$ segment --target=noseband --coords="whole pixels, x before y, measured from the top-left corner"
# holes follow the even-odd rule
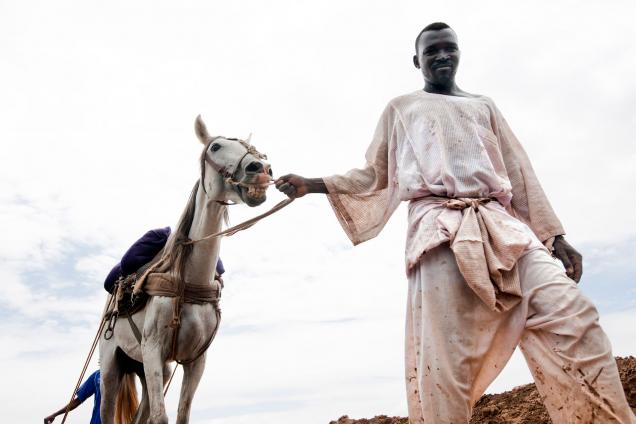
[[[201,182],[204,191],[207,195],[207,190],[205,186],[205,163],[209,164],[217,173],[223,177],[225,182],[233,186],[240,186],[244,184],[236,179],[236,175],[244,159],[250,154],[257,158],[257,159],[266,160],[267,156],[261,153],[253,146],[244,140],[232,139],[227,139],[230,140],[239,142],[247,151],[245,152],[234,166],[222,166],[212,160],[208,150],[210,145],[216,140],[220,138],[226,138],[222,136],[218,136],[211,139],[206,144],[201,165]]]

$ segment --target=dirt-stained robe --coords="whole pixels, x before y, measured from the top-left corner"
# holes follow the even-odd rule
[[[518,344],[520,344],[554,423],[587,422],[636,423],[623,394],[608,340],[600,327],[596,310],[545,249],[564,231],[538,181],[526,154],[493,101],[486,97],[454,97],[419,91],[392,99],[383,112],[366,155],[366,167],[324,178],[335,214],[354,245],[377,236],[401,201],[409,201],[406,260],[409,288],[406,331],[406,378],[410,423],[467,423],[474,403],[501,370]]]

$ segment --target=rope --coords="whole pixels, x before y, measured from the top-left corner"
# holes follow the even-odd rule
[[[64,424],[70,411],[70,405],[74,398],[84,378],[87,369],[91,359],[97,346],[101,332],[106,322],[103,316],[102,317],[101,322],[94,339],[88,355],[85,362],[70,399],[66,407],[64,417],[63,415],[62,424]],[[114,299],[112,295],[106,308],[107,311],[110,307]]]
[[[251,227],[261,220],[284,208],[293,202],[294,198],[287,198],[277,204],[268,211],[234,226],[213,234],[208,235],[200,239],[192,240],[188,240],[183,242],[184,245],[196,244],[202,241],[222,236],[231,236],[238,232],[242,231]]]
[[[174,368],[173,369],[169,380],[164,390],[164,398],[165,398],[171,383],[178,367],[179,363],[176,363]]]

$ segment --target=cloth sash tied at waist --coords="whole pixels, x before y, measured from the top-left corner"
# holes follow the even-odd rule
[[[445,208],[461,213],[461,219],[453,214],[455,220],[460,219],[459,225],[455,222],[447,222],[442,216],[438,217],[437,224],[443,226],[449,235],[450,246],[454,253],[458,267],[467,284],[486,305],[494,311],[502,312],[510,309],[521,301],[521,287],[516,263],[525,252],[531,241],[528,235],[507,224],[516,219],[499,210],[494,205],[500,206],[493,200],[492,205],[488,205],[492,200],[488,198],[447,198],[431,197],[426,200],[438,203]]]

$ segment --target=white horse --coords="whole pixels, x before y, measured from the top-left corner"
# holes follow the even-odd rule
[[[183,364],[183,377],[178,410],[177,424],[188,424],[192,399],[205,367],[205,350],[213,338],[219,323],[220,314],[217,302],[178,303],[179,298],[151,294],[146,306],[131,316],[134,325],[120,317],[111,339],[100,336],[101,400],[101,415],[103,424],[111,424],[121,421],[121,413],[116,417],[118,393],[131,388],[136,373],[142,381],[142,399],[132,423],[168,423],[164,402],[163,390],[170,373],[169,362],[176,361]],[[180,278],[184,283],[186,293],[192,286],[212,290],[220,290],[213,278],[220,247],[220,238],[212,238],[196,244],[188,244],[188,240],[195,240],[220,231],[230,202],[257,206],[265,201],[267,185],[271,178],[271,170],[265,156],[259,153],[246,141],[222,137],[211,137],[199,115],[195,123],[196,134],[205,147],[201,156],[201,177],[195,186],[177,227],[168,241],[161,258],[148,276],[148,282],[156,275],[172,276],[173,283]]]

